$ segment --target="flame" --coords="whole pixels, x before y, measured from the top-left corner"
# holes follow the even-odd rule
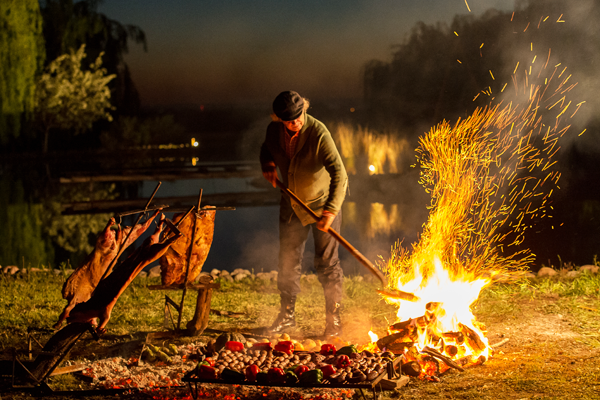
[[[368,334],[371,340],[371,342],[377,342],[379,338],[378,339],[378,335],[371,331],[369,331]]]

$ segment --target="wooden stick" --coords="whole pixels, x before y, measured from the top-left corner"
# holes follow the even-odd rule
[[[188,253],[186,268],[185,276],[183,284],[182,298],[181,299],[178,318],[177,325],[177,330],[181,329],[180,328],[182,318],[184,303],[185,296],[187,291],[187,282],[189,274],[192,255],[193,253],[193,248],[196,234],[197,220],[200,216],[201,208],[200,206],[202,197],[203,189],[201,188],[199,192],[198,200],[197,204],[196,213],[192,215],[193,220],[190,247]]]
[[[499,342],[489,346],[492,348],[496,348],[502,346],[507,343],[509,342],[509,338],[505,338]]]
[[[377,290],[377,293],[384,296],[392,299],[403,300],[414,302],[416,302],[420,300],[421,299],[417,296],[411,293],[395,290],[393,292],[381,290]]]
[[[140,213],[134,224],[129,232],[122,245],[121,245],[117,254],[113,259],[100,280],[101,281],[109,275],[114,267],[118,259],[122,254],[124,250],[125,246],[124,245],[127,241],[137,225],[140,221],[144,214],[145,213]],[[144,209],[147,210],[151,203],[160,186],[161,186],[161,182],[158,183],[147,203]]]
[[[380,280],[383,287],[387,286],[386,278],[370,261],[348,242],[336,231],[330,227],[327,232],[331,235],[344,247],[373,274]],[[302,207],[315,221],[319,221],[320,217],[311,209],[295,194],[284,185],[280,180],[276,180],[277,186],[292,199]]]

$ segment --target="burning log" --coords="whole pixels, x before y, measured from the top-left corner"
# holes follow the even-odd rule
[[[381,338],[377,341],[377,345],[379,349],[383,350],[384,348],[396,354],[402,354],[404,349],[412,346],[415,343],[411,341],[407,342],[403,341],[407,336],[407,331],[401,331],[401,332],[386,336]],[[401,351],[392,350],[392,347],[396,348]]]
[[[181,221],[183,214],[174,215],[174,222],[179,222],[178,228],[186,237],[174,243],[160,259],[162,284],[167,286],[180,284],[184,284],[187,267],[188,251],[193,237],[195,238],[190,259],[189,273],[187,279],[187,283],[193,282],[197,278],[208,255],[213,240],[216,210],[202,210],[197,215],[192,213]],[[196,219],[196,226],[195,235],[191,235],[194,224],[194,216]],[[166,233],[171,233],[168,229]]]
[[[465,338],[464,340],[464,336],[462,332],[445,332],[441,335],[445,338],[454,340],[454,341],[456,345],[460,345],[464,344]]]
[[[459,329],[464,335],[469,346],[474,350],[480,352],[484,351],[486,348],[486,344],[484,343],[476,332],[467,326],[461,323],[458,323]]]
[[[458,347],[453,345],[447,345],[444,347],[444,351],[451,357],[455,357],[458,353]]]
[[[179,239],[180,235],[175,235],[167,239],[163,242],[159,244],[159,238],[163,228],[163,221],[161,221],[153,235],[145,241],[143,245],[138,249],[103,280],[99,284],[89,300],[74,307],[69,318],[67,320],[68,323],[79,322],[90,322],[95,318],[99,318],[98,332],[104,332],[104,329],[109,320],[112,309],[121,294],[141,271],[144,267],[160,258],[175,241]]]
[[[416,361],[409,361],[411,362],[403,363],[401,369],[403,374],[410,376],[417,377],[421,374],[421,365]]]
[[[111,218],[102,232],[98,236],[96,241],[94,250],[88,255],[84,261],[71,275],[64,284],[62,290],[62,297],[68,301],[68,303],[63,310],[54,326],[55,330],[59,328],[75,306],[90,299],[99,282],[118,253],[128,247],[144,233],[159,212],[158,210],[143,224],[137,225],[134,227],[126,227],[122,229],[117,225],[115,230],[115,219]]]
[[[445,356],[436,350],[432,348],[428,347],[425,347],[422,351],[422,352],[439,359],[443,361],[448,366],[458,370],[461,372],[464,372],[464,369],[458,364],[448,357]]]

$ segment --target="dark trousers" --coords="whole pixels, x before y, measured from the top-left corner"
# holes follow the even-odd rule
[[[300,291],[300,279],[302,272],[302,261],[308,234],[312,231],[315,247],[315,253],[314,264],[318,278],[324,290],[327,309],[334,308],[341,302],[342,293],[343,271],[341,267],[338,250],[339,242],[328,233],[318,230],[315,222],[304,227],[294,212],[290,213],[291,207],[282,202],[279,223],[279,237],[280,241],[278,287],[282,297],[289,296],[296,296]],[[340,232],[342,216],[341,209],[331,226],[334,230]]]

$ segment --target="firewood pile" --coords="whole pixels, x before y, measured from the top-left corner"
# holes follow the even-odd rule
[[[427,303],[425,315],[393,324],[388,329],[390,334],[377,340],[375,345],[380,349],[385,350],[404,357],[403,372],[407,375],[438,382],[440,376],[452,368],[461,372],[466,367],[482,364],[486,362],[490,355],[492,348],[487,342],[484,325],[476,322],[471,327],[459,322],[455,325],[457,330],[441,332],[437,323],[437,316],[444,310],[440,308],[440,303]]]

